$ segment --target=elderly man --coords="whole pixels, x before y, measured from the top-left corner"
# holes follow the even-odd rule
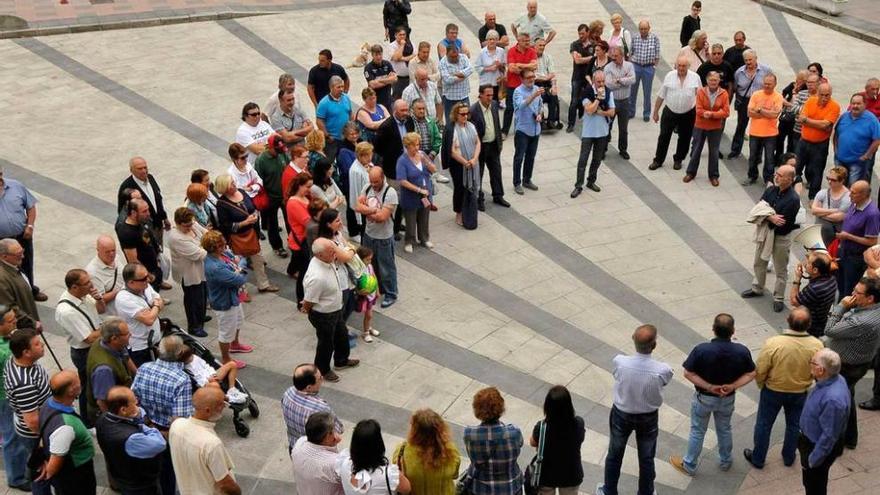
[[[369,171],[370,187],[359,195],[355,211],[362,215],[365,228],[362,237],[362,244],[374,251],[373,263],[383,298],[381,307],[386,308],[394,304],[398,296],[397,279],[397,272],[394,254],[394,223],[392,219],[399,203],[397,192],[386,183],[384,173],[381,167],[372,167]]]
[[[78,371],[80,384],[85,384],[89,381],[86,372],[86,365],[90,347],[100,336],[100,331],[98,327],[100,323],[99,313],[103,314],[106,308],[103,300],[95,289],[87,272],[80,269],[74,269],[67,272],[65,279],[66,290],[61,295],[55,310],[55,320],[67,333],[71,360]],[[84,390],[79,399],[79,412],[82,417],[86,418],[87,395]],[[93,424],[91,420],[86,420],[89,427]]]
[[[333,57],[332,52],[328,49],[322,49],[318,55],[318,63],[309,70],[307,82],[307,90],[313,106],[317,107],[324,97],[330,93],[330,86],[333,76],[339,77],[343,85],[342,92],[348,93],[350,83],[349,78],[344,68],[340,65],[333,62]]]
[[[27,279],[35,300],[43,302],[48,300],[48,296],[41,291],[34,283],[33,263],[34,265],[33,237],[37,212],[36,207],[37,200],[22,183],[14,179],[4,178],[4,171],[0,166],[0,239],[15,239],[24,249],[24,254],[21,264],[21,272]]]
[[[683,365],[685,378],[694,384],[696,391],[692,400],[690,436],[686,456],[672,456],[669,461],[676,469],[690,476],[695,475],[710,417],[714,415],[719,449],[720,470],[725,471],[729,470],[733,462],[732,455],[733,442],[731,424],[735,403],[735,391],[752,381],[756,374],[750,350],[746,346],[730,341],[736,329],[733,316],[722,312],[715,317],[712,328],[715,338],[692,349]]]
[[[368,86],[376,92],[377,102],[388,108],[393,101],[392,96],[393,87],[397,83],[398,75],[389,61],[383,59],[383,48],[380,44],[375,44],[370,47],[371,59],[364,67],[364,76]]]
[[[609,125],[613,126],[614,122],[618,122],[618,153],[624,159],[629,160],[628,147],[628,123],[630,118],[628,106],[632,88],[636,81],[634,65],[630,62],[625,60],[623,50],[620,46],[616,45],[610,48],[609,55],[611,62],[604,67],[605,86],[613,93],[615,112]]]
[[[862,278],[855,286],[851,294],[845,297],[833,307],[829,315],[824,334],[828,338],[827,347],[840,354],[841,366],[840,373],[845,380],[850,392],[850,399],[853,399],[855,385],[872,367],[872,361],[880,345],[880,334],[877,330],[880,323],[880,279]],[[844,443],[847,448],[854,449],[858,442],[858,430],[856,414],[856,407],[851,407],[845,431]]]
[[[837,272],[838,292],[841,298],[851,292],[856,284],[861,278],[867,266],[864,257],[864,252],[871,246],[877,244],[877,238],[880,233],[880,211],[877,206],[871,199],[871,186],[867,181],[861,180],[852,184],[850,191],[851,205],[844,218],[841,230],[835,236],[840,240],[838,252],[839,268]]]
[[[179,489],[182,494],[217,493],[232,495],[241,495],[241,490],[232,471],[234,467],[231,457],[215,431],[215,424],[222,416],[227,405],[225,394],[217,384],[199,388],[192,397],[193,413],[191,417],[181,418],[172,424],[168,436],[174,469],[178,476]]]
[[[469,97],[470,89],[469,78],[473,72],[473,68],[470,63],[467,57],[461,56],[459,48],[452,44],[447,48],[445,56],[440,60],[439,67],[442,84],[442,101],[445,121],[449,123],[449,113],[452,107],[457,103],[462,102],[469,105]]]
[[[586,166],[592,150],[592,157],[586,182],[586,187],[596,192],[601,192],[600,188],[596,183],[598,169],[605,154],[609,132],[609,123],[616,114],[616,101],[612,91],[605,86],[606,74],[598,69],[592,76],[592,85],[587,86],[582,104],[584,108],[584,116],[581,137],[581,147],[577,167],[577,176],[575,186],[569,197],[574,198],[579,196],[583,189]]]
[[[826,165],[829,148],[829,142],[834,126],[840,115],[840,105],[832,99],[832,88],[826,82],[818,85],[817,95],[808,98],[799,115],[795,117],[796,121],[802,125],[801,132],[801,137],[798,147],[798,161],[804,168],[804,173],[809,189],[809,199],[812,200],[821,188],[823,176]],[[856,182],[852,179],[850,183]]]
[[[656,66],[660,59],[660,41],[656,34],[651,31],[650,23],[646,20],[641,20],[638,25],[639,35],[632,38],[632,45],[629,59],[633,64],[635,71],[634,91],[630,94],[629,109],[629,118],[635,118],[636,112],[636,102],[638,94],[638,89],[641,85],[643,97],[643,108],[642,115],[645,122],[649,121],[651,106],[652,87]]]
[[[754,275],[752,287],[742,292],[741,297],[746,298],[760,297],[764,295],[768,262],[772,255],[776,277],[773,295],[773,310],[780,313],[784,308],[783,300],[787,275],[791,238],[789,234],[800,226],[796,222],[796,217],[800,207],[800,200],[793,188],[795,169],[789,165],[783,165],[777,169],[774,176],[775,184],[765,190],[759,202],[750,215],[750,221],[757,224],[757,228],[763,237],[756,236],[756,248],[753,265]]]
[[[425,104],[428,117],[442,124],[444,115],[442,104],[442,100],[436,83],[429,79],[428,71],[423,68],[417,68],[414,72],[414,79],[404,90],[402,94],[402,98],[411,109],[414,100],[421,99]]]
[[[563,126],[560,121],[560,113],[558,91],[558,80],[553,59],[549,53],[545,52],[546,40],[542,39],[538,39],[535,44],[537,59],[536,79],[535,84],[544,89],[542,100],[548,107],[548,114],[546,120],[541,122],[542,129],[561,129]]]
[[[157,429],[146,425],[143,410],[138,406],[136,397],[128,387],[115,386],[108,391],[106,403],[107,412],[100,416],[96,424],[96,432],[97,440],[105,457],[108,473],[124,495],[132,494],[155,495],[160,493],[159,480],[162,453],[167,449],[167,443],[161,432]]]
[[[717,72],[712,71],[707,76],[705,86],[697,91],[696,106],[696,116],[691,147],[691,155],[683,182],[689,183],[696,177],[704,145],[708,140],[708,174],[710,182],[714,187],[718,187],[720,174],[718,166],[720,155],[720,144],[725,122],[730,113],[728,92],[720,87],[721,79]]]
[[[865,96],[857,93],[850,98],[850,110],[844,113],[836,123],[833,139],[835,162],[847,168],[849,183],[862,179],[870,182],[873,169],[873,161],[880,143],[880,120],[870,112],[866,112]]]
[[[176,420],[189,417],[193,413],[192,390],[192,380],[184,369],[184,363],[179,360],[186,347],[180,336],[172,335],[163,338],[159,343],[159,353],[157,361],[147,363],[139,368],[132,385],[132,389],[150,421],[149,425],[159,429],[167,438],[169,429]],[[176,480],[170,450],[166,449],[162,456],[160,483],[163,495],[174,495]],[[223,392],[218,390],[221,396]]]
[[[597,485],[596,495],[617,495],[618,482],[625,449],[630,434],[635,431],[639,462],[639,494],[654,494],[655,467],[654,462],[658,430],[658,411],[663,401],[662,389],[672,380],[673,372],[671,366],[650,357],[657,344],[657,327],[647,324],[638,327],[632,336],[637,354],[630,356],[618,355],[613,358],[613,374],[615,381],[613,389],[613,404],[610,415],[611,430],[608,451],[605,459],[604,482]]]
[[[116,299],[117,315],[124,320],[131,332],[130,350],[130,356],[135,365],[139,367],[143,364],[152,360],[152,354],[150,348],[153,343],[148,341],[152,333],[153,342],[161,336],[159,316],[164,308],[164,301],[149,284],[149,274],[144,266],[138,263],[130,263],[124,267],[122,274],[126,289],[120,292]]]
[[[116,261],[116,243],[112,237],[102,234],[96,240],[96,256],[87,264],[85,268],[105,305],[105,315],[116,315],[115,298],[124,287],[124,283],[121,274],[121,270]]]
[[[748,109],[748,116],[750,120],[749,131],[749,146],[748,177],[742,185],[754,184],[758,177],[758,165],[763,155],[763,183],[771,184],[774,171],[775,149],[778,132],[778,119],[783,107],[783,96],[775,90],[777,83],[776,76],[772,73],[764,76],[762,90],[754,92],[749,100]]]
[[[479,88],[478,101],[470,107],[470,115],[469,119],[476,129],[481,142],[479,157],[480,178],[484,177],[486,168],[488,168],[493,202],[503,207],[510,207],[510,203],[504,199],[504,192],[500,156],[503,145],[501,126],[498,103],[494,98],[494,87],[490,85],[484,85]],[[481,212],[485,210],[485,197],[481,185],[478,200],[478,206]]]
[[[794,462],[798,442],[799,420],[808,391],[812,385],[812,378],[810,372],[810,358],[824,346],[821,341],[807,333],[811,323],[810,313],[803,306],[792,310],[787,319],[788,328],[781,333],[766,340],[758,355],[755,381],[761,391],[753,437],[753,449],[745,449],[743,453],[746,460],[754,467],[762,469],[765,463],[772,429],[781,408],[785,413],[785,432],[782,450],[783,463],[790,467]]]
[[[49,495],[51,492],[45,480],[28,480],[27,460],[31,452],[38,443],[40,427],[39,410],[50,396],[49,377],[45,369],[37,361],[44,356],[45,349],[41,337],[33,329],[20,329],[10,335],[9,344],[12,355],[4,367],[4,385],[8,402],[15,416],[15,432],[12,439],[4,439],[4,457],[16,460],[5,468],[10,487],[39,494]]]
[[[532,42],[540,38],[545,39],[548,44],[555,38],[556,32],[552,27],[543,14],[538,13],[538,6],[536,0],[529,0],[527,3],[527,12],[512,23],[511,28],[514,35],[518,40],[520,32],[528,35]]]
[[[18,315],[27,317],[25,324],[29,324],[38,330],[42,328],[33,292],[27,278],[22,274],[21,267],[24,256],[24,248],[14,239],[0,239],[0,303],[11,307],[15,307]]]
[[[734,78],[735,69],[723,58],[723,47],[720,43],[716,43],[711,46],[709,59],[701,64],[696,71],[700,77],[703,85],[707,86],[707,77],[710,72],[715,72],[719,75],[720,81],[720,87],[724,89],[731,98],[735,91]]]
[[[408,132],[415,132],[415,125],[405,101],[399,100],[394,102],[391,118],[385,119],[377,130],[374,144],[381,161],[381,168],[388,180],[390,186],[399,194],[400,188],[396,175],[396,167],[397,161],[403,153],[402,137]],[[398,211],[394,217],[394,239],[399,241],[399,237],[396,233],[402,231],[402,213]]]
[[[337,420],[331,412],[317,412],[308,417],[305,427],[305,436],[300,437],[295,444],[291,452],[294,476],[296,480],[297,492],[301,495],[315,494],[336,495],[343,495],[342,481],[336,469],[337,458],[338,454],[337,445],[342,441],[342,437],[336,430]]]
[[[52,395],[41,408],[39,414],[39,428],[42,435],[43,450],[48,460],[42,470],[40,478],[48,482],[57,493],[96,494],[96,480],[93,460],[95,453],[93,442],[88,429],[72,406],[81,392],[81,385],[76,372],[63,369],[51,377],[50,384]]]
[[[745,44],[746,36],[743,31],[738,31],[733,35],[734,45],[725,50],[723,59],[730,64],[733,70],[736,71],[745,64],[743,53],[747,50],[751,48]]]
[[[535,191],[539,189],[532,181],[532,174],[543,122],[542,107],[542,97],[546,90],[535,85],[536,77],[535,71],[531,69],[523,69],[521,73],[522,83],[513,93],[513,107],[516,118],[514,142],[513,175],[513,183],[515,192],[520,195],[524,194],[523,187]]]
[[[313,257],[306,272],[303,284],[305,290],[301,312],[308,315],[308,319],[315,329],[318,340],[314,363],[327,381],[336,382],[341,378],[330,368],[331,358],[337,370],[355,367],[359,364],[359,360],[350,358],[350,346],[348,340],[348,332],[342,316],[342,292],[340,288],[348,276],[345,269],[336,262],[336,245],[328,239],[319,238],[312,245]]]
[[[499,36],[497,45],[505,49],[509,46],[509,38],[505,26],[497,23],[495,11],[487,11],[484,15],[484,24],[478,29],[478,39],[482,47],[486,47],[486,41],[487,33],[492,30],[496,31]]]
[[[831,273],[832,262],[830,256],[826,253],[818,251],[808,252],[806,260],[796,266],[795,279],[792,283],[789,299],[792,308],[803,306],[809,311],[811,318],[811,323],[808,333],[816,337],[824,336],[824,331],[829,311],[836,298],[837,281]],[[806,287],[801,290],[801,282],[804,278],[809,281]]]
[[[282,188],[281,182],[284,171],[290,161],[290,157],[282,137],[277,134],[272,134],[269,138],[268,144],[262,153],[257,158],[254,165],[254,169],[260,177],[269,200],[267,208],[261,211],[261,216],[268,231],[269,242],[276,255],[280,258],[287,258],[288,252],[279,234],[278,213],[279,208],[287,228],[286,209],[283,204],[285,192]]]
[[[594,52],[595,47],[590,38],[589,31],[589,26],[581,23],[578,27],[578,38],[571,43],[569,49],[573,64],[571,79],[571,100],[569,105],[566,132],[573,133],[576,118],[582,115],[582,107],[580,103],[583,97],[583,89],[587,81],[592,64],[595,57]]]
[[[155,232],[150,226],[150,211],[149,204],[141,199],[131,199],[125,205],[126,217],[124,222],[117,222],[115,230],[125,258],[128,263],[139,263],[145,267],[150,277],[149,284],[158,292],[162,287],[164,274],[159,263],[161,247],[161,240],[155,236]]]
[[[290,147],[303,144],[305,136],[309,134],[314,128],[309,118],[296,106],[295,99],[295,92],[291,89],[281,89],[278,95],[279,104],[269,117],[269,121],[274,131],[281,136],[286,146]]]
[[[326,143],[325,152],[328,157],[335,158],[336,142],[341,142],[344,138],[342,130],[346,123],[354,120],[353,106],[349,96],[344,92],[345,83],[340,76],[334,75],[329,78],[329,93],[320,100],[316,108],[316,122],[318,127],[325,135]]]
[[[699,76],[688,68],[689,63],[686,57],[677,57],[675,68],[665,76],[660,90],[655,101],[653,112],[653,119],[655,123],[660,122],[660,129],[654,158],[648,170],[655,170],[661,167],[666,157],[673,132],[677,132],[678,136],[676,150],[673,156],[675,170],[680,170],[682,166],[682,161],[686,158],[696,116],[696,93],[701,87]],[[661,107],[663,107],[662,120],[660,114]]]
[[[760,91],[763,85],[764,77],[773,72],[769,66],[758,63],[756,51],[748,49],[743,52],[744,65],[735,70],[734,77],[734,108],[737,113],[737,125],[732,139],[731,150],[727,159],[732,159],[740,156],[744,142],[746,129],[749,123],[749,115],[748,110],[749,100],[755,92]]]
[[[118,194],[117,211],[121,211],[125,206],[125,189],[134,189],[139,191],[142,199],[147,202],[148,206],[150,225],[154,235],[158,241],[160,247],[162,242],[163,230],[170,230],[171,225],[164,207],[162,194],[159,186],[153,175],[149,174],[146,160],[138,155],[129,160],[130,176],[120,184]],[[171,286],[162,288],[166,291]]]
[[[87,413],[84,417],[88,418],[89,424],[94,424],[97,417],[108,410],[107,403],[109,390],[115,386],[130,387],[136,372],[136,367],[128,355],[127,349],[131,335],[128,326],[121,318],[111,317],[102,323],[100,330],[100,339],[91,345],[89,350],[86,369],[85,394],[88,400],[86,409]]]
[[[299,364],[294,370],[292,380],[294,385],[285,391],[281,401],[282,411],[286,426],[289,445],[289,451],[291,451],[299,438],[306,434],[306,423],[311,415],[321,412],[333,413],[332,409],[327,402],[318,395],[324,379],[319,369],[313,364]],[[334,429],[336,433],[342,434],[344,430],[343,424],[334,416]]]
[[[802,479],[806,495],[826,495],[828,476],[832,463],[843,452],[840,443],[845,427],[848,411],[853,409],[851,398],[847,394],[845,380],[838,374],[841,368],[841,358],[832,349],[822,349],[816,353],[810,361],[812,374],[816,381],[816,386],[806,401],[800,420],[801,435],[798,448],[802,467]]]
[[[522,84],[522,71],[527,70],[535,71],[537,68],[537,53],[535,49],[531,47],[531,39],[527,33],[521,33],[517,38],[517,44],[507,51],[506,97],[503,121],[502,132],[505,137],[508,135],[510,127],[513,121],[514,111],[514,103],[513,98],[515,90]]]

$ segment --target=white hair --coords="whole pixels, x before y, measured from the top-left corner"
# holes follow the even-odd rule
[[[834,377],[839,374],[841,366],[841,360],[839,354],[828,348],[823,348],[816,352],[814,358],[822,368],[824,368],[829,377]]]

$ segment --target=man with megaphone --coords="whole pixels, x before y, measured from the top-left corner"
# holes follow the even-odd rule
[[[837,282],[832,273],[832,261],[829,255],[823,251],[812,251],[807,254],[807,258],[796,266],[794,279],[791,285],[789,299],[792,307],[798,307],[803,306],[810,312],[811,322],[808,333],[818,338],[823,336],[830,308],[836,299]],[[808,280],[806,287],[800,289],[803,278]]]

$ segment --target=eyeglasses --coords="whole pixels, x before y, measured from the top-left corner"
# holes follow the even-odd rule
[[[839,182],[839,179],[832,177],[826,177],[826,179],[830,182]]]
[[[468,116],[469,114],[469,112],[459,112],[458,115],[461,116]]]
[[[247,155],[244,155],[236,157],[236,161],[240,161],[245,160],[247,159]]]
[[[146,276],[138,279],[132,279],[132,281],[137,282],[147,282],[149,279],[149,275]]]
[[[252,113],[248,112],[250,113],[247,113],[247,116],[252,117],[260,116],[260,112]]]

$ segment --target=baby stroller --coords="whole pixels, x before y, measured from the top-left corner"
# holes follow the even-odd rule
[[[169,319],[161,318],[160,325],[162,336],[176,335],[180,337],[186,345],[193,349],[193,353],[201,358],[209,365],[215,369],[220,368],[221,364],[214,357],[210,350],[198,340],[187,333]],[[260,414],[259,406],[247,389],[240,380],[236,380],[235,387],[240,391],[247,395],[247,400],[242,403],[230,403],[229,407],[233,412],[233,422],[236,434],[243,438],[249,435],[250,429],[241,416],[241,414],[246,408],[252,418],[257,419]],[[156,342],[152,352],[157,353],[158,339],[153,340],[151,334],[150,343]],[[225,393],[226,384],[221,383]],[[194,382],[194,389],[197,387]]]

